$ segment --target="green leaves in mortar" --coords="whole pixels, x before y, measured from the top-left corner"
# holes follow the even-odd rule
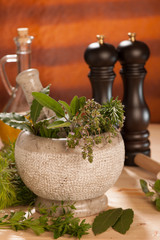
[[[31,131],[30,123],[28,119],[24,116],[13,112],[14,113],[2,113],[4,112],[0,113],[0,120],[1,120],[6,124],[12,127],[23,130],[23,129],[29,131]]]
[[[32,103],[31,108],[30,115],[33,122],[34,123],[36,123],[37,120],[43,107],[35,98]],[[46,86],[48,87],[42,89],[40,92],[45,94],[48,95],[49,95],[50,91],[50,85]]]
[[[105,232],[109,227],[111,227],[116,231],[122,234],[125,234],[128,230],[129,229],[131,224],[133,221],[134,214],[132,209],[128,209],[124,210],[122,208],[118,208],[116,209],[111,209],[103,212],[98,215],[95,219],[92,226],[92,230],[95,235]]]
[[[142,190],[145,194],[146,196],[150,198],[150,199],[156,207],[157,210],[160,211],[160,181],[159,179],[154,182],[156,183],[152,184],[148,184],[145,180],[141,179],[140,178],[140,183]],[[151,191],[149,190],[151,189]],[[150,186],[150,189],[149,188]]]
[[[61,103],[59,103],[55,100],[43,93],[37,92],[33,92],[32,94],[33,96],[41,105],[46,107],[54,111],[57,116],[60,117],[64,117],[65,115],[64,111],[60,104]]]
[[[71,121],[73,117],[77,114],[78,114],[79,110],[83,107],[86,101],[86,97],[82,97],[78,98],[77,96],[74,97],[69,106],[66,102],[59,100],[58,102],[47,95],[46,94],[45,92],[33,92],[32,94],[35,99],[40,106],[46,107],[54,111],[57,117],[62,119],[64,120],[57,120],[50,124],[49,124],[47,128],[49,129],[53,129],[58,128],[68,127],[71,125]],[[68,115],[68,117],[65,113],[65,110]],[[39,110],[39,106],[37,106],[38,108],[38,112]],[[35,112],[35,110],[31,112]],[[33,104],[32,105],[33,107]],[[33,117],[32,118],[33,120]]]

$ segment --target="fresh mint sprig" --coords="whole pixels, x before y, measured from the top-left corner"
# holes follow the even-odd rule
[[[142,191],[145,193],[146,197],[148,197],[155,206],[158,211],[160,211],[160,181],[159,179],[154,182],[156,183],[150,184],[152,183],[147,183],[145,180],[141,179],[140,179],[140,183]]]

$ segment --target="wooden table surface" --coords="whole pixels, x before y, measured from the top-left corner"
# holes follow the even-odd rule
[[[128,208],[132,208],[135,214],[133,222],[128,232],[124,235],[116,232],[110,228],[104,233],[97,236],[94,236],[90,230],[90,234],[83,237],[82,239],[87,239],[94,240],[92,239],[102,240],[106,240],[110,239],[117,240],[125,239],[130,240],[160,240],[160,213],[154,207],[146,198],[140,188],[139,179],[143,178],[144,179],[152,181],[155,181],[156,177],[155,175],[137,167],[124,167],[123,171],[120,177],[114,186],[106,193],[108,197],[109,203],[109,208],[116,208],[121,207],[124,209]],[[11,230],[0,230],[0,240],[49,240],[53,239],[52,233],[45,233],[40,236],[36,236],[31,230],[15,232]],[[149,126],[152,156],[153,159],[160,162],[160,124],[153,124]],[[90,217],[86,217],[86,221],[92,223],[95,216]],[[75,239],[66,236],[58,239]]]

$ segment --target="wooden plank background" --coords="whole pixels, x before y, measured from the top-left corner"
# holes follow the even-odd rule
[[[28,27],[30,35],[34,35],[35,38],[32,45],[32,67],[39,69],[41,82],[45,86],[51,83],[51,95],[56,99],[65,100],[69,102],[74,95],[80,96],[84,95],[90,99],[92,95],[91,86],[87,76],[89,71],[88,65],[84,61],[83,55],[86,48],[90,43],[96,41],[96,34],[104,34],[106,37],[105,42],[113,44],[116,48],[119,42],[128,38],[127,33],[131,31],[137,33],[137,40],[144,41],[149,47],[151,51],[151,55],[146,65],[147,74],[144,83],[144,88],[145,98],[151,111],[151,122],[160,122],[160,22],[160,1],[158,0],[69,0],[25,0],[21,1],[15,0],[0,0],[0,58],[7,54],[15,53],[15,45],[12,38],[17,35],[17,27]],[[114,82],[113,91],[113,95],[122,98],[123,94],[123,87],[121,78],[119,74],[120,64],[116,62],[115,69],[116,77]],[[7,101],[9,97],[1,81],[0,82],[0,111]],[[15,64],[7,64],[7,71],[10,79],[13,84],[15,83],[15,77],[17,72]]]

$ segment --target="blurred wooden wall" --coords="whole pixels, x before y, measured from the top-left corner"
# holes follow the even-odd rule
[[[56,99],[65,100],[69,102],[74,95],[80,96],[84,95],[90,99],[92,95],[90,83],[87,76],[89,71],[88,67],[84,61],[83,56],[86,47],[92,42],[96,41],[96,34],[105,34],[106,38],[105,41],[112,44],[116,47],[119,42],[128,38],[127,34],[129,31],[137,33],[137,40],[144,41],[150,47],[151,55],[146,65],[147,73],[144,83],[144,89],[145,97],[151,112],[151,122],[160,122],[160,1],[158,0],[69,0],[25,0],[21,1],[13,0],[0,0],[0,58],[7,54],[15,53],[15,45],[12,38],[17,35],[17,27],[28,27],[30,35],[34,36],[32,47],[32,67],[39,69],[41,82],[45,86],[51,83],[51,95]],[[115,71],[117,76],[114,82],[113,91],[114,96],[118,96],[122,99],[123,93],[122,81],[119,74],[120,64],[116,62]],[[1,80],[0,83],[0,110],[5,104],[9,98]],[[10,80],[14,85],[16,73],[16,64],[7,64],[7,69]]]

